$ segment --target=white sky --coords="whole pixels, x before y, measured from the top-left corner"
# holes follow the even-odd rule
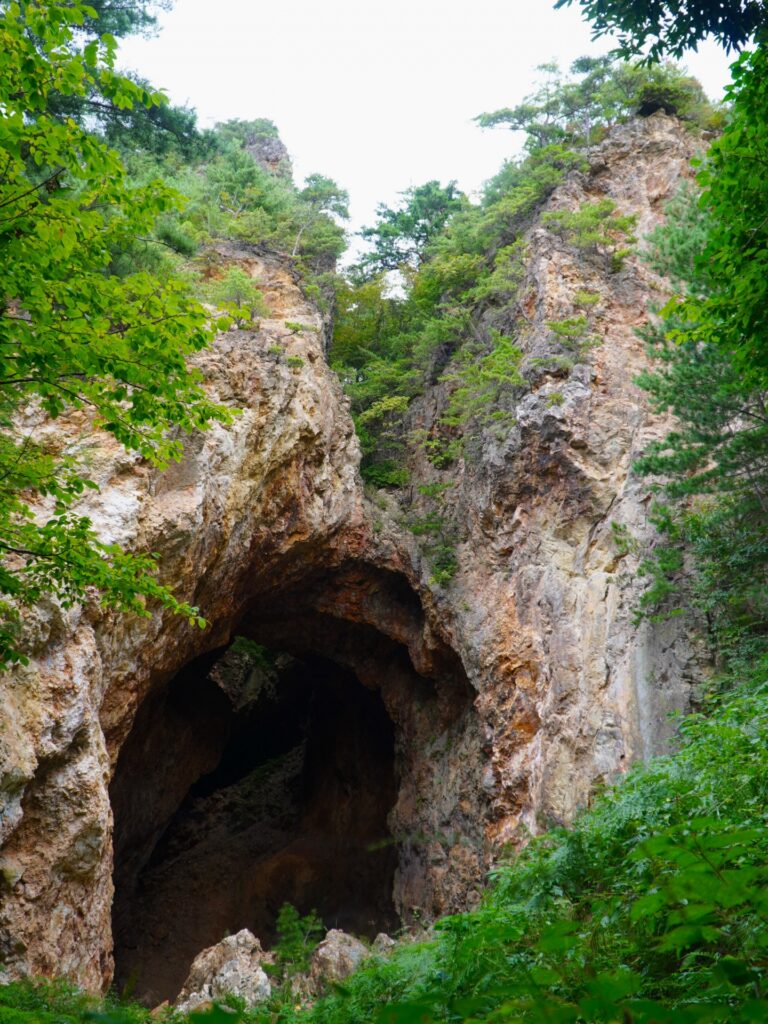
[[[471,194],[519,149],[519,141],[505,129],[481,130],[471,122],[477,113],[517,104],[536,82],[535,66],[554,59],[565,69],[578,55],[604,53],[611,45],[604,39],[595,44],[576,7],[554,12],[549,0],[367,0],[176,0],[173,10],[161,16],[161,32],[152,39],[130,38],[121,43],[121,63],[167,91],[173,103],[193,105],[204,127],[225,119],[267,117],[275,121],[293,159],[297,181],[314,170],[330,176],[350,192],[353,229],[372,223],[377,202],[396,203],[398,191],[431,179],[454,180]],[[728,79],[726,56],[710,43],[684,62],[713,98],[719,98]]]

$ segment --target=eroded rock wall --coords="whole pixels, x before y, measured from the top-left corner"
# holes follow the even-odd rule
[[[691,623],[633,623],[643,584],[637,569],[646,544],[652,539],[650,483],[632,473],[632,464],[649,442],[664,436],[671,423],[649,413],[647,398],[633,381],[649,361],[636,330],[647,321],[649,302],[663,297],[664,284],[637,255],[647,233],[662,221],[664,205],[692,173],[689,162],[702,145],[698,136],[662,113],[615,128],[589,155],[589,170],[571,175],[546,204],[547,211],[571,210],[609,198],[619,214],[635,214],[638,248],[616,269],[609,253],[577,247],[540,222],[528,233],[524,280],[515,303],[492,320],[493,326],[512,335],[524,354],[522,370],[530,383],[508,408],[515,423],[499,435],[489,430],[473,441],[460,467],[440,473],[421,460],[419,474],[451,484],[440,500],[459,525],[459,572],[437,603],[479,696],[477,705],[490,739],[493,810],[489,833],[495,842],[518,841],[522,832],[569,821],[595,790],[637,760],[665,750],[674,730],[667,713],[688,707],[691,684],[702,676],[703,652],[687,635]],[[552,324],[584,314],[576,295],[586,290],[598,301],[589,308],[591,344],[564,366],[553,361]],[[432,430],[446,397],[438,384],[415,411],[414,426]]]
[[[497,325],[512,333],[530,360],[546,356],[549,322],[573,315],[575,289],[599,293],[593,325],[599,344],[565,373],[531,375],[529,388],[514,400],[513,425],[500,437],[485,433],[458,466],[441,473],[412,454],[421,476],[449,484],[442,502],[459,528],[458,573],[447,587],[436,587],[399,502],[386,496],[367,501],[358,474],[359,450],[338,382],[324,363],[321,320],[283,264],[244,246],[222,246],[221,261],[237,261],[257,278],[272,312],[255,329],[229,332],[200,360],[214,395],[244,410],[231,425],[190,440],[183,462],[160,474],[98,434],[79,416],[52,424],[28,418],[39,434],[87,445],[92,474],[102,490],[83,507],[106,537],[160,553],[163,578],[202,610],[211,625],[205,633],[161,614],[145,620],[115,617],[94,605],[66,612],[48,604],[29,618],[32,660],[2,680],[0,959],[11,973],[66,974],[89,988],[101,988],[111,979],[112,824],[107,785],[139,705],[195,657],[226,644],[234,631],[293,654],[326,657],[354,672],[361,684],[379,690],[395,730],[398,799],[389,820],[401,857],[393,888],[397,910],[425,917],[461,909],[477,899],[487,868],[499,847],[550,821],[567,821],[595,789],[638,758],[662,749],[670,733],[665,711],[686,706],[701,660],[679,623],[636,628],[631,620],[639,586],[635,551],[615,544],[614,522],[641,540],[650,537],[648,485],[631,474],[632,459],[665,429],[632,381],[646,359],[635,330],[660,283],[633,255],[617,273],[538,226],[530,234],[522,299]],[[653,226],[686,170],[696,142],[676,121],[660,115],[616,129],[591,155],[591,171],[572,175],[548,202],[553,210],[608,196],[639,219],[640,236]],[[436,384],[413,410],[413,425],[431,429],[445,401],[444,387]]]

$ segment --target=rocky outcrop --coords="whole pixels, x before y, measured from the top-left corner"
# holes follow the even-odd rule
[[[393,727],[397,795],[388,823],[397,858],[393,905],[408,921],[461,909],[478,900],[487,868],[500,847],[551,821],[567,821],[592,792],[636,759],[662,749],[669,735],[666,711],[685,707],[700,659],[678,623],[634,626],[638,555],[626,538],[648,539],[648,486],[632,474],[632,459],[665,429],[632,381],[646,359],[635,330],[660,283],[633,255],[617,272],[538,225],[530,233],[521,300],[494,324],[514,336],[526,354],[529,385],[510,402],[508,427],[476,437],[465,460],[440,472],[413,453],[421,478],[448,485],[440,501],[458,530],[458,571],[449,585],[437,586],[405,519],[428,510],[422,495],[365,498],[357,470],[360,452],[339,384],[324,362],[321,321],[285,265],[246,246],[221,246],[221,265],[235,260],[257,280],[271,311],[255,329],[229,332],[199,359],[213,395],[242,411],[231,424],[190,439],[183,461],[161,474],[89,428],[83,413],[49,424],[30,409],[25,427],[54,443],[87,444],[90,472],[102,489],[82,505],[104,537],[159,554],[163,578],[208,618],[207,631],[155,611],[149,619],[120,618],[93,604],[67,611],[46,603],[26,623],[32,660],[2,679],[3,725],[0,754],[0,959],[11,973],[66,974],[89,989],[105,987],[112,975],[112,814],[108,785],[120,763],[134,765],[136,800],[120,802],[118,828],[127,834],[129,874],[138,880],[193,786],[214,771],[227,741],[225,715],[166,713],[172,678],[210,651],[212,662],[235,634],[311,665],[330,661],[379,694]],[[659,115],[617,129],[592,154],[589,172],[573,174],[549,201],[554,210],[610,196],[622,211],[638,214],[640,236],[658,221],[693,152],[694,139],[672,119]],[[597,343],[566,368],[549,366],[551,323],[573,315],[576,290],[597,294],[592,327]],[[436,384],[413,410],[413,425],[430,432],[440,416],[446,388]],[[217,692],[238,714],[253,701],[225,678]],[[333,782],[338,792],[355,793],[348,762],[337,762]],[[300,874],[309,879],[318,861],[303,859]],[[152,727],[136,732],[143,707]],[[220,819],[224,801],[206,799]],[[318,804],[315,825],[329,812]]]
[[[176,1004],[178,1010],[185,1013],[205,1008],[228,995],[237,996],[249,1008],[270,998],[271,985],[262,965],[272,963],[273,958],[262,950],[259,940],[246,928],[234,935],[228,936],[214,946],[202,951],[194,960]]]
[[[280,138],[274,125],[270,122],[251,122],[247,127],[243,141],[244,151],[248,153],[263,169],[276,176],[292,180],[292,164],[287,148]]]
[[[488,734],[490,754],[485,781],[494,801],[489,833],[494,843],[515,842],[523,832],[569,821],[595,790],[635,761],[665,749],[673,732],[668,713],[687,707],[691,684],[702,675],[702,655],[679,622],[635,624],[634,615],[643,585],[637,571],[642,551],[655,534],[648,518],[652,500],[649,483],[632,473],[632,464],[649,442],[663,436],[671,424],[649,413],[645,394],[633,382],[648,360],[637,330],[646,322],[649,299],[663,296],[663,284],[635,252],[614,270],[606,253],[576,246],[538,222],[528,234],[524,279],[515,304],[496,314],[489,324],[512,336],[524,353],[522,369],[528,383],[509,404],[504,428],[474,438],[461,465],[440,473],[421,458],[418,475],[449,485],[439,500],[458,526],[458,574],[436,601],[448,634],[479,694],[477,707]],[[546,210],[577,210],[581,205],[611,199],[620,214],[635,214],[639,241],[661,221],[665,202],[676,192],[700,143],[673,118],[658,114],[617,128],[591,153],[588,171],[572,174],[548,201]],[[584,314],[578,293],[589,293],[590,344],[560,360],[551,324]],[[413,427],[431,432],[446,396],[438,384],[415,409]],[[415,497],[416,514],[427,502]]]

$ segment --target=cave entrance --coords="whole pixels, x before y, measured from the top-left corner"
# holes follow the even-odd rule
[[[198,951],[247,926],[268,946],[275,940],[275,921],[282,903],[290,902],[303,914],[316,908],[326,926],[371,936],[398,927],[392,894],[398,855],[386,822],[397,797],[394,729],[378,692],[366,688],[350,669],[318,656],[274,655],[250,641],[239,640],[229,647],[196,659],[143,703],[119,758],[111,789],[115,842],[113,926],[117,985],[149,1005],[175,998]]]

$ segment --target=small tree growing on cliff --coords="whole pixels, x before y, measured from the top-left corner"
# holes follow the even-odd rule
[[[301,222],[294,243],[291,255],[296,256],[299,252],[303,236],[321,219],[323,214],[336,216],[344,220],[349,218],[349,194],[331,179],[313,172],[305,180],[305,185],[299,194],[298,208],[302,210]]]
[[[217,282],[212,289],[212,300],[232,318],[238,327],[243,327],[252,322],[259,316],[269,312],[261,292],[252,278],[239,267],[231,267],[222,280]]]

